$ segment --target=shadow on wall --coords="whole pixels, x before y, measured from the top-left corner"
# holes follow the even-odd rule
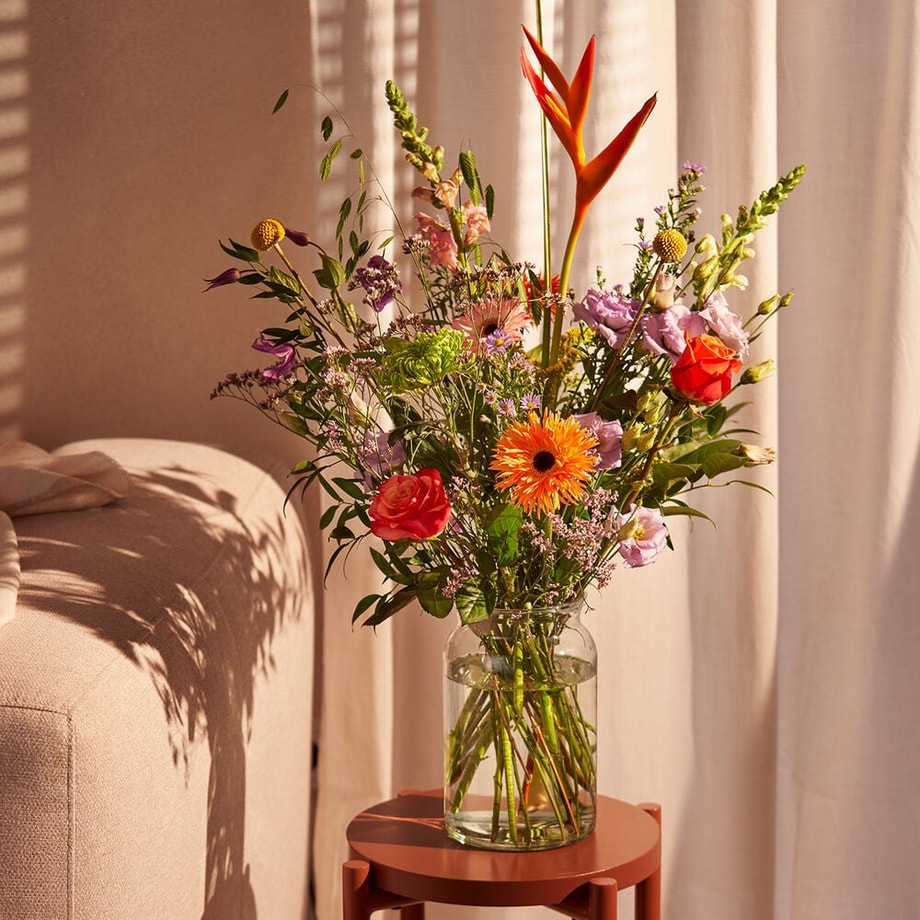
[[[20,548],[24,572],[37,570],[54,575],[52,584],[38,588],[26,574],[23,602],[40,609],[49,609],[94,633],[149,675],[163,704],[174,766],[187,772],[191,747],[205,738],[209,751],[206,871],[203,920],[257,920],[257,907],[244,854],[246,761],[256,679],[274,668],[272,645],[277,632],[303,608],[304,560],[295,558],[280,507],[275,518],[250,514],[216,481],[177,468],[134,475],[135,486],[128,500],[97,510],[105,515],[106,545],[87,545],[84,513],[55,514],[53,539],[45,536],[41,516],[21,519]]]

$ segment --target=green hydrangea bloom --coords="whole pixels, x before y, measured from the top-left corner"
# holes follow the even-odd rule
[[[461,356],[466,335],[460,330],[445,328],[434,331],[419,333],[415,339],[389,338],[385,342],[386,353],[382,360],[381,373],[383,382],[397,394],[428,388],[448,374],[462,369],[463,362]]]

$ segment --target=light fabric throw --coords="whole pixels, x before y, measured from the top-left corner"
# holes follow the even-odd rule
[[[84,509],[107,504],[126,495],[131,484],[127,472],[111,458],[97,451],[74,454],[63,452],[48,452],[30,443],[12,441],[0,445],[0,626],[8,622],[14,617],[20,579],[20,563],[17,539],[12,518],[33,514]]]

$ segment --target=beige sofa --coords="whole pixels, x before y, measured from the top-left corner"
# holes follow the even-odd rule
[[[314,636],[308,546],[296,516],[283,514],[283,491],[270,476],[243,460],[209,447],[176,441],[113,439],[74,444],[69,450],[103,450],[130,473],[133,487],[126,497],[104,507],[16,518],[22,577],[15,619],[0,628],[0,920],[301,920],[308,915],[311,730]]]

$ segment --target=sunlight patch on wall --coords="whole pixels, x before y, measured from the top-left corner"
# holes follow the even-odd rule
[[[22,375],[25,366],[26,284],[26,267],[24,257],[28,240],[26,217],[28,202],[28,185],[26,180],[29,164],[28,135],[27,0],[0,0],[0,442],[22,436],[20,416],[24,393]]]

